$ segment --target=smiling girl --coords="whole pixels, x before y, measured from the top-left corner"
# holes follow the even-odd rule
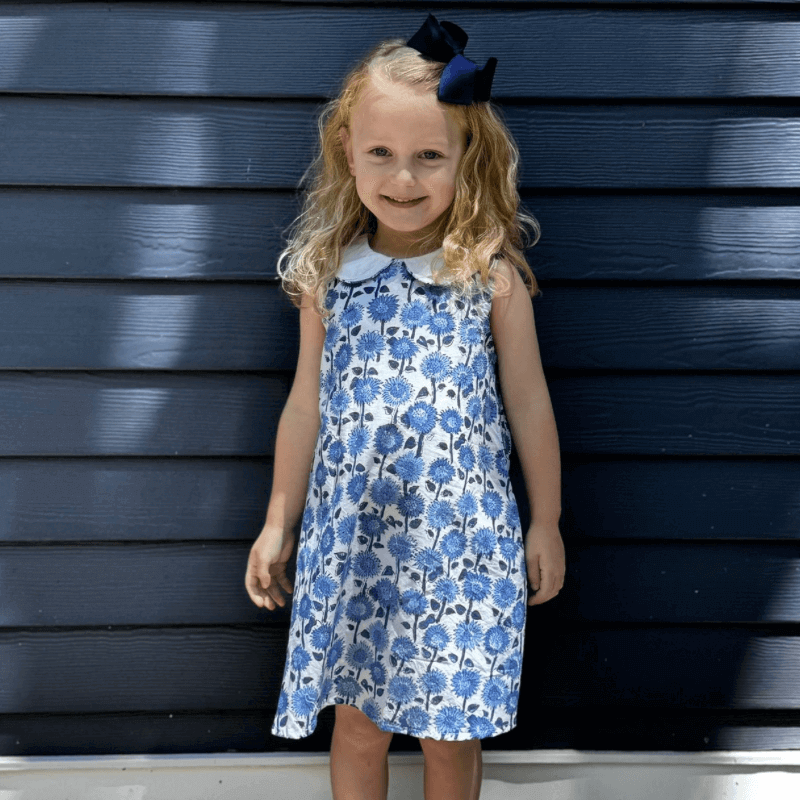
[[[505,733],[517,724],[527,606],[551,600],[564,584],[565,558],[560,531],[560,465],[557,432],[538,349],[531,302],[537,283],[522,253],[523,225],[539,226],[519,208],[517,146],[489,100],[496,58],[481,69],[462,55],[468,37],[459,26],[430,16],[410,40],[392,39],[379,45],[348,74],[340,96],[327,105],[319,119],[320,152],[309,170],[314,177],[294,233],[278,264],[284,288],[300,310],[300,349],[295,379],[278,426],[273,485],[265,524],[250,553],[244,584],[254,604],[272,610],[293,592],[288,649],[272,734],[297,739],[313,733],[322,707],[336,705],[331,749],[331,781],[334,799],[387,798],[388,748],[394,731],[418,737],[425,757],[425,800],[477,800],[482,780],[481,739]],[[513,435],[533,516],[526,532],[522,528],[508,470]],[[301,518],[294,587],[286,573]]]

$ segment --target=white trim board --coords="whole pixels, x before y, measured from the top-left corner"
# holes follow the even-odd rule
[[[687,752],[657,751],[635,752],[558,750],[485,751],[481,800],[519,800],[535,796],[537,800],[687,800],[749,800],[754,797],[767,797],[771,800],[796,800],[800,795],[800,750]],[[279,791],[281,800],[330,800],[328,753],[276,753],[256,754],[222,753],[214,754],[30,757],[0,756],[0,800],[233,800],[260,800]],[[390,800],[422,800],[422,753],[390,753]]]

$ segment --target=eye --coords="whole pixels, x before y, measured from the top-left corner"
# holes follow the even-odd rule
[[[438,152],[434,151],[424,151],[423,155],[426,156],[423,160],[437,160],[443,157]],[[384,151],[388,152],[386,148],[378,146],[380,147],[372,148],[369,152],[379,156],[382,154],[375,152],[377,151]],[[428,158],[427,155],[432,155],[434,158]]]

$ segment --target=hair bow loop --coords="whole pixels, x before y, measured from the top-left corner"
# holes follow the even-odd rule
[[[468,40],[468,34],[456,24],[448,21],[439,21],[430,13],[422,26],[407,42],[407,46],[414,48],[424,56],[446,64],[439,84],[437,96],[440,101],[465,105],[478,101],[486,101],[490,99],[491,88],[497,62],[496,57],[490,57],[482,69],[462,54]]]

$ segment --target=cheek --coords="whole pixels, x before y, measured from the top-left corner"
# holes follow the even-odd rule
[[[378,183],[377,179],[374,176],[366,175],[362,177],[362,188],[370,193],[374,193],[377,187]]]
[[[371,202],[376,199],[376,188],[377,182],[375,178],[371,176],[362,174],[357,180],[357,190],[362,200],[368,200]]]
[[[449,175],[440,180],[437,193],[442,200],[449,203],[454,199],[456,190],[455,183],[455,177]]]

